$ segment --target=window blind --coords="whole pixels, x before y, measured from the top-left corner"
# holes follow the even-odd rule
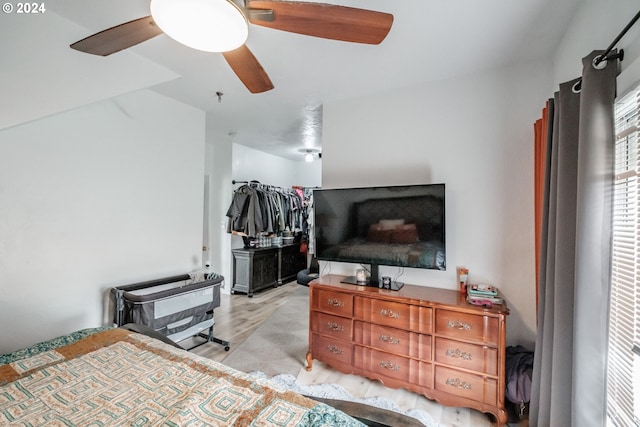
[[[615,178],[613,204],[613,231],[612,264],[607,383],[607,411],[609,419],[615,426],[624,427],[640,426],[640,355],[636,354],[634,349],[640,346],[640,178],[640,152],[639,148],[640,86],[616,102],[616,111]]]

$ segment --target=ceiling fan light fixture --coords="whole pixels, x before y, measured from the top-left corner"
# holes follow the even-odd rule
[[[150,7],[152,17],[161,30],[175,40],[185,45],[198,50],[209,52],[225,52],[233,50],[244,44],[248,35],[248,22],[240,8],[230,1],[226,0],[151,0]]]

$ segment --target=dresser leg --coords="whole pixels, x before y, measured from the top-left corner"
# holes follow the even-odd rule
[[[312,369],[312,364],[313,362],[312,355],[311,351],[308,351],[306,355],[307,366],[305,367],[306,371],[311,371]]]
[[[494,415],[496,415],[497,425],[499,427],[505,426],[507,423],[508,419],[508,415],[505,409],[499,409],[497,413]]]

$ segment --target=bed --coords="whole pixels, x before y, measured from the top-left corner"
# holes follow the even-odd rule
[[[17,352],[0,356],[0,425],[25,425],[32,426],[71,425],[200,426],[362,426],[359,421],[332,407],[289,391],[278,391],[263,381],[214,361],[196,355],[175,346],[167,338],[150,336],[124,328],[105,327],[84,330],[51,340]]]

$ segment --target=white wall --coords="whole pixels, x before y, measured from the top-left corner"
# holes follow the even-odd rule
[[[511,312],[508,322],[508,342],[531,345],[535,338],[535,319],[533,213],[533,125],[547,96],[545,92],[551,81],[550,63],[537,63],[508,69],[495,70],[489,74],[465,77],[375,96],[324,105],[323,152],[323,188],[335,188],[353,186],[446,183],[447,272],[406,268],[400,280],[414,284],[457,289],[455,266],[469,267],[471,282],[493,283],[505,293]],[[331,263],[324,271],[353,274],[356,265]],[[381,267],[381,271],[393,275],[398,271],[396,267]]]
[[[232,139],[228,134],[217,129],[211,117],[207,116],[206,172],[210,179],[210,206],[209,227],[210,231],[209,240],[209,249],[205,260],[209,260],[214,271],[222,274],[225,278],[222,291],[229,293],[232,274],[231,269],[231,240],[226,230],[227,219],[226,214],[232,199],[232,166],[233,146]]]
[[[310,188],[322,186],[322,160],[317,158],[312,162],[298,161],[293,163],[292,167],[295,169],[295,185],[297,185]]]
[[[0,354],[82,328],[106,324],[105,295],[110,287],[187,272],[201,265],[205,118],[202,112],[150,91],[140,91],[0,131]]]
[[[174,72],[156,64],[130,51],[122,51],[106,60],[98,56],[91,56],[69,48],[69,43],[87,36],[88,29],[56,14],[50,7],[63,2],[48,2],[46,13],[30,14],[28,20],[26,14],[6,13],[1,14],[0,37],[0,53],[3,63],[1,74],[2,101],[0,105],[0,129],[6,128],[123,94],[150,87],[180,77]]]
[[[277,156],[242,145],[233,143],[233,167],[232,167],[233,179],[239,181],[247,181],[256,180],[264,184],[272,185],[282,187],[291,187],[292,185],[309,186],[307,187],[319,186],[321,181],[321,168],[322,162],[316,159],[314,162],[294,161]]]

